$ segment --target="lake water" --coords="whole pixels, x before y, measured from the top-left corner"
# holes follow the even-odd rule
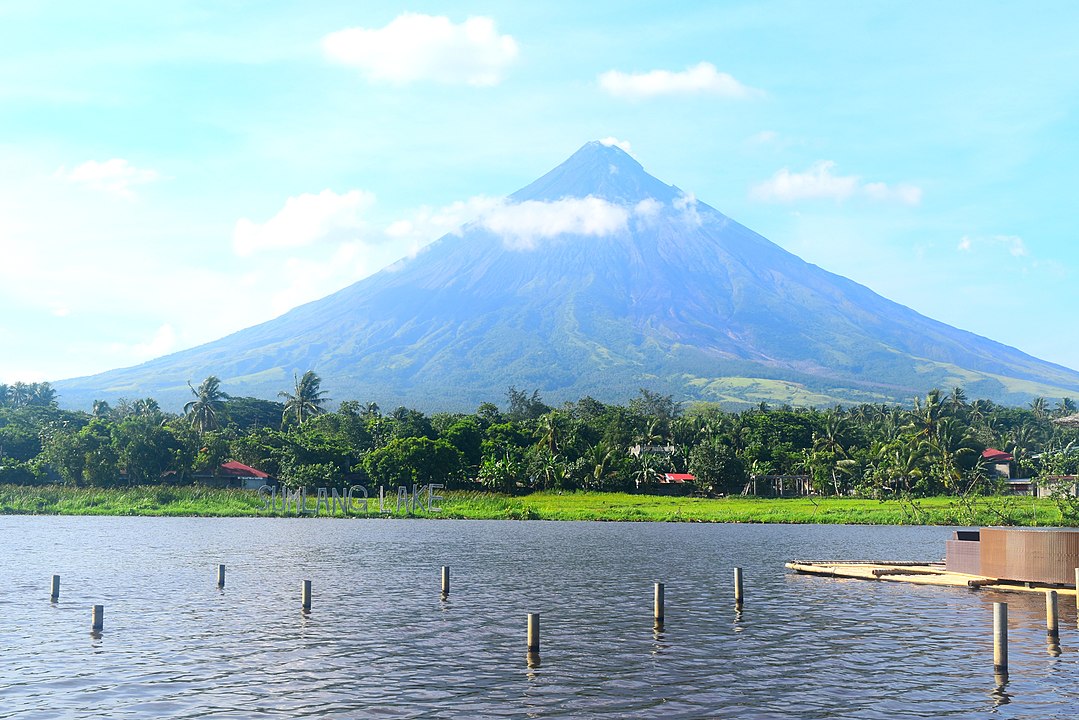
[[[484,717],[785,718],[1060,718],[1079,712],[1079,633],[1071,600],[1062,601],[1062,653],[1054,658],[1046,649],[1043,597],[800,576],[783,569],[790,559],[941,559],[948,528],[376,520],[0,517],[0,718],[480,718]],[[992,601],[1010,602],[1010,678],[1000,687],[992,672]],[[526,615],[541,613],[542,649],[538,668],[526,662]],[[666,622],[661,632],[652,627],[652,592],[656,579],[666,584]],[[746,603],[740,615],[733,606],[732,576],[735,565],[744,568]],[[299,609],[302,580],[313,580],[313,608],[307,616]],[[103,633],[90,633],[91,605],[105,605]],[[451,597],[440,599],[441,565],[451,565]],[[61,599],[49,603],[51,575],[62,575]],[[226,588],[216,587],[217,564],[227,564]]]

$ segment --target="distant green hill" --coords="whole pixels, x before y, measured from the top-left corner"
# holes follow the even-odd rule
[[[315,369],[333,400],[353,399],[432,410],[472,410],[483,401],[501,401],[508,386],[538,390],[549,404],[590,395],[602,401],[623,402],[644,387],[685,400],[700,399],[737,405],[763,401],[818,405],[905,400],[934,388],[964,387],[968,395],[1009,403],[1079,394],[1079,373],[921,315],[847,279],[807,263],[713,209],[647,174],[638,162],[617,148],[592,142],[542,178],[511,196],[503,207],[428,246],[423,252],[327,297],[211,343],[133,367],[55,383],[64,405],[87,407],[93,399],[152,396],[174,409],[190,396],[186,383],[217,374],[227,393],[271,398],[291,384],[293,374]]]

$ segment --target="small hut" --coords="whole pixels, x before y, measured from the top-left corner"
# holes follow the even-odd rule
[[[1074,428],[1079,428],[1079,413],[1057,418],[1051,422],[1065,427]]]

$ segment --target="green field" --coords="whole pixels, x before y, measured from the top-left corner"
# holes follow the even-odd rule
[[[774,499],[737,497],[713,499],[593,492],[564,493],[544,492],[521,496],[509,496],[490,493],[443,491],[440,513],[396,511],[396,496],[386,502],[386,512],[379,514],[377,500],[373,498],[366,513],[355,507],[349,517],[425,517],[463,519],[641,521],[682,522],[860,524],[885,525],[1005,525],[1046,526],[1077,523],[1063,521],[1059,508],[1051,501],[1020,497],[982,497],[965,500],[949,497],[939,497],[900,501],[845,498],[808,498]],[[246,517],[295,516],[301,514],[290,507],[288,512],[264,510],[264,503],[254,491],[154,486],[110,489],[4,485],[0,487],[0,514],[69,515]],[[318,519],[327,519],[327,508],[319,508]],[[317,500],[308,496],[308,508],[313,510]],[[336,518],[345,515],[338,507]]]

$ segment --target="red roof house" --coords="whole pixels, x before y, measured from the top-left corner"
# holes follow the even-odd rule
[[[1011,464],[1014,460],[1013,456],[1006,452],[993,448],[988,448],[981,453],[983,459],[994,465],[996,475],[1005,478],[1011,479]]]
[[[234,461],[230,461],[221,465],[218,472],[218,476],[223,476],[244,479],[266,479],[270,477],[268,474],[247,465]]]
[[[986,448],[982,453],[982,457],[988,461],[995,463],[1000,463],[1011,462],[1014,460],[1013,456],[1006,452],[993,448]]]

